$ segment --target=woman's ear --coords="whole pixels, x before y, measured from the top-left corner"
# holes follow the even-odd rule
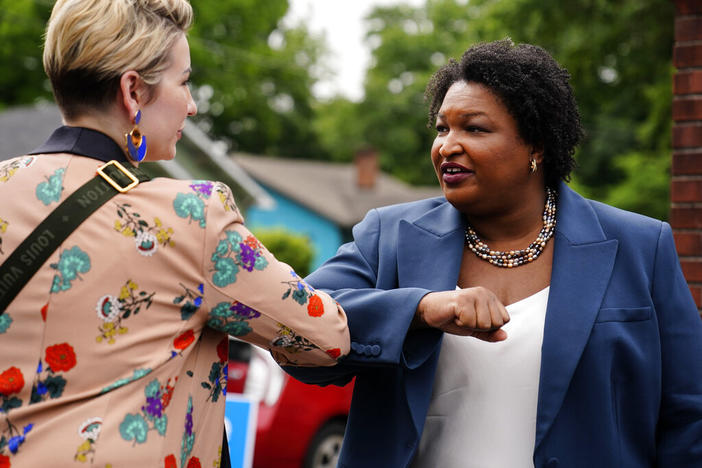
[[[123,108],[131,121],[139,110],[146,104],[146,95],[145,84],[138,73],[133,69],[122,74],[120,78],[120,100]]]
[[[540,165],[543,161],[543,147],[539,146],[533,146],[531,150],[531,158],[535,160]]]

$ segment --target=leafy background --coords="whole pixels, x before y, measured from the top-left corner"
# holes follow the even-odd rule
[[[426,127],[426,105],[423,99],[423,89],[431,73],[451,57],[458,57],[472,43],[510,37],[516,42],[529,42],[545,47],[570,71],[587,136],[576,156],[579,163],[572,186],[587,196],[662,219],[668,217],[672,87],[673,3],[668,0],[570,0],[428,0],[420,8],[402,5],[376,8],[366,17],[367,41],[372,48],[372,64],[364,80],[365,97],[356,103],[341,96],[321,101],[311,93],[312,85],[326,74],[335,73],[325,65],[324,38],[312,35],[304,24],[287,26],[281,21],[288,8],[288,0],[267,0],[265,9],[255,0],[193,0],[197,20],[190,34],[193,65],[193,91],[199,106],[198,124],[216,138],[226,141],[232,150],[294,158],[350,161],[356,149],[372,145],[380,151],[382,169],[414,185],[436,184],[428,155],[433,133]],[[52,97],[41,66],[41,36],[53,2],[46,0],[0,0],[0,109]]]

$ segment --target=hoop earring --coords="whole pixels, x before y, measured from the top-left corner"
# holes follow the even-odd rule
[[[532,173],[532,174],[536,172],[538,167],[535,159],[531,158],[530,161],[530,173]]]
[[[141,111],[138,110],[134,118],[134,126],[130,133],[125,134],[126,147],[127,152],[131,159],[137,162],[143,161],[147,153],[147,145],[146,136],[141,134],[138,125],[141,119]]]

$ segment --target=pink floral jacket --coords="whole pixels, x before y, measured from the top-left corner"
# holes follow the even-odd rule
[[[74,231],[42,267],[0,317],[0,467],[70,466],[217,467],[221,451],[229,334],[269,350],[280,363],[304,365],[332,365],[349,350],[349,339],[345,313],[329,296],[310,287],[286,265],[276,260],[244,226],[228,186],[208,181],[185,181],[157,178],[111,199]],[[0,263],[67,196],[95,174],[101,160],[65,153],[21,157],[0,163]]]

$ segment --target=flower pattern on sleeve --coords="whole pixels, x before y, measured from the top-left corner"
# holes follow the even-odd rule
[[[278,336],[271,341],[271,346],[285,349],[288,353],[296,353],[302,351],[309,351],[320,348],[307,339],[299,335],[293,330],[283,324],[279,324]]]
[[[108,294],[101,297],[98,301],[96,306],[97,316],[103,323],[97,327],[100,333],[96,339],[97,343],[105,341],[109,344],[115,343],[117,335],[127,334],[128,328],[123,325],[123,321],[133,315],[137,315],[143,307],[147,309],[151,306],[155,292],[138,291],[138,285],[131,280],[127,280],[120,290],[119,296],[116,296]]]
[[[220,182],[214,182],[214,189],[223,205],[225,211],[232,211],[240,215],[240,212],[234,200],[233,194],[230,189],[227,185]]]
[[[324,313],[324,307],[321,298],[316,294],[314,289],[310,286],[295,273],[296,272],[291,270],[292,280],[284,282],[289,288],[283,293],[282,298],[284,300],[291,298],[302,306],[307,305],[307,312],[309,316],[316,317],[321,317]]]
[[[261,271],[265,269],[268,264],[267,260],[263,255],[263,245],[252,235],[248,235],[245,239],[235,230],[225,231],[225,238],[220,240],[217,246],[211,256],[211,260],[214,265],[214,272],[212,280],[215,285],[220,287],[224,287],[235,282],[238,274],[241,268],[251,273],[254,269]]]
[[[63,168],[59,168],[45,181],[38,184],[36,188],[36,196],[43,204],[47,206],[53,202],[58,202],[63,190],[63,180],[65,169]]]
[[[151,256],[157,252],[159,244],[164,247],[168,246],[172,247],[176,245],[173,239],[174,231],[171,227],[166,228],[159,217],[154,217],[153,225],[144,220],[141,214],[131,209],[131,205],[127,203],[119,204],[115,203],[119,219],[115,220],[114,229],[127,237],[133,237],[135,242],[135,248],[142,256]]]
[[[174,210],[179,217],[189,219],[190,222],[194,221],[198,222],[201,228],[205,228],[206,224],[205,201],[211,197],[213,187],[213,183],[209,181],[193,181],[190,186],[194,193],[178,193],[173,203]]]
[[[219,302],[210,312],[210,318],[206,324],[211,327],[225,332],[233,336],[244,336],[252,331],[249,321],[260,316],[260,312],[253,309],[240,302],[235,301],[231,303],[227,302]]]
[[[51,268],[57,270],[52,282],[51,293],[56,293],[70,289],[72,285],[72,281],[77,278],[81,279],[79,273],[87,273],[91,267],[91,262],[87,253],[82,250],[76,245],[70,249],[62,251],[59,258],[59,262],[50,265]]]

